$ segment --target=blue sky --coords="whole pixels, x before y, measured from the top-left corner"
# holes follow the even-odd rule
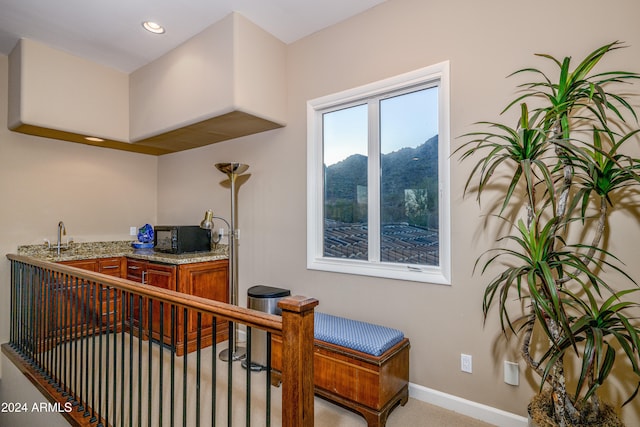
[[[416,147],[438,133],[437,127],[438,123],[438,88],[434,87],[413,92],[381,100],[381,150],[383,154],[393,152],[405,147]],[[367,105],[363,104],[329,113],[324,115],[324,163],[328,166],[338,162],[356,153],[367,155]]]

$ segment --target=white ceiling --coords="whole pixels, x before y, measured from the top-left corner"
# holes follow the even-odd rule
[[[289,43],[348,18],[385,1],[381,0],[0,0],[0,54],[8,55],[20,38],[27,38],[125,72],[130,72],[161,56],[233,11],[238,12],[284,42]],[[166,34],[156,35],[146,32],[140,24],[146,20],[158,22],[166,28]]]

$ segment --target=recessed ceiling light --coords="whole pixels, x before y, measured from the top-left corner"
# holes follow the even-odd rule
[[[163,34],[165,31],[164,27],[157,23],[152,21],[144,21],[142,24],[143,28],[144,28],[148,31],[155,34]]]
[[[96,137],[94,137],[88,136],[90,137],[85,137],[86,140],[94,142],[104,142],[104,139]]]

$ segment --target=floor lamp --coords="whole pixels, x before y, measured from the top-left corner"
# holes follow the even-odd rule
[[[237,177],[246,171],[249,167],[248,165],[239,163],[219,163],[214,165],[218,170],[226,174],[230,180],[231,194],[231,215],[229,227],[229,263],[230,277],[229,284],[230,304],[238,306],[238,250],[237,246],[238,234],[235,223],[237,215],[236,213],[237,195],[235,186]],[[242,347],[238,347],[238,330],[235,323],[233,323],[233,348],[223,350],[219,355],[220,359],[224,361],[234,361],[243,359],[246,355],[246,350]],[[201,224],[201,228],[213,229],[213,216],[212,211],[207,211],[205,218]],[[230,356],[229,351],[232,350]]]

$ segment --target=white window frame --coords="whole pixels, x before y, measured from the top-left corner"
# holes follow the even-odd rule
[[[450,107],[449,70],[449,61],[440,63],[380,81],[308,101],[307,108],[307,268],[317,270],[450,285],[451,281],[450,178],[450,131],[449,111]],[[430,83],[438,87],[439,105],[438,115],[439,227],[439,266],[433,266],[380,262],[378,253],[368,260],[356,260],[323,256],[323,149],[322,138],[323,124],[322,115],[325,109],[365,102],[367,98],[380,96],[388,92],[401,90]],[[370,208],[379,205],[379,186],[377,180],[371,181],[372,173],[369,167],[369,221],[380,221],[379,208]],[[370,230],[369,239],[380,239],[380,235],[374,235]],[[378,157],[378,153],[370,153],[370,157]],[[371,158],[369,164],[376,160]]]

